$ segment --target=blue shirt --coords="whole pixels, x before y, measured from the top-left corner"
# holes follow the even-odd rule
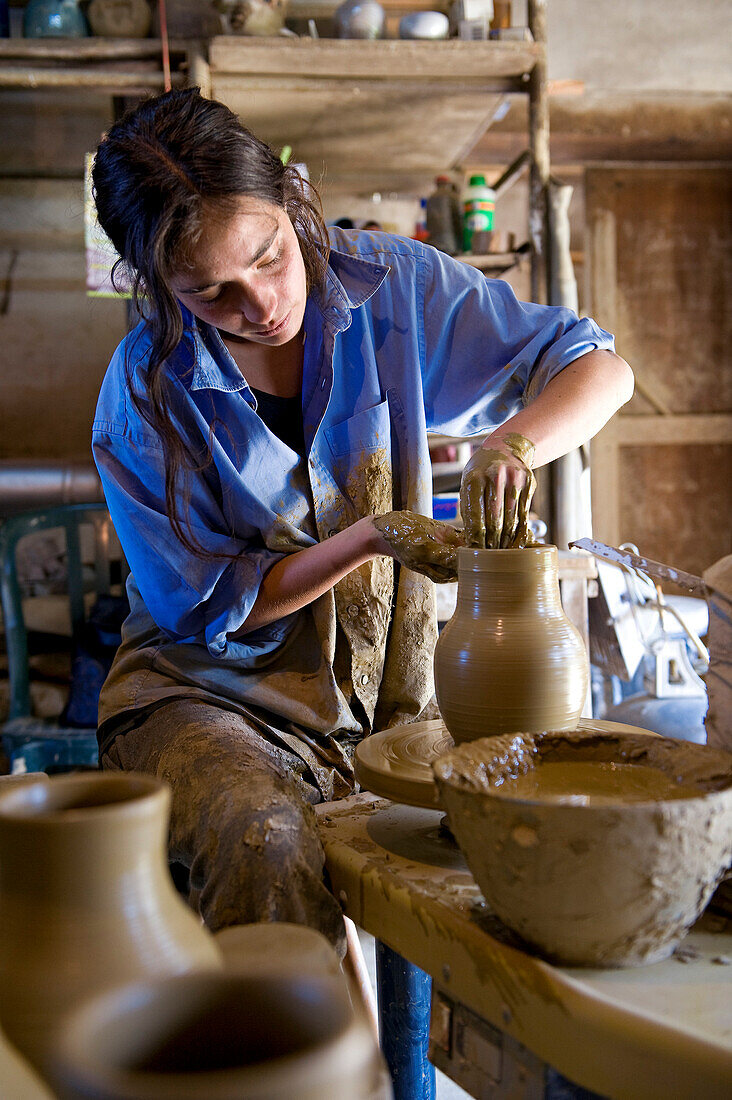
[[[361,516],[403,507],[431,515],[432,487],[427,431],[466,437],[496,427],[538,394],[565,365],[595,348],[613,348],[612,336],[569,310],[519,302],[509,286],[418,242],[384,234],[334,230],[325,288],[310,293],[304,317],[303,413],[306,454],[300,457],[270,431],[257,414],[256,399],[216,331],[183,311],[186,336],[168,362],[176,423],[193,454],[212,459],[188,479],[191,497],[188,514],[196,540],[208,550],[234,555],[233,560],[203,559],[189,552],[175,536],[166,514],[162,444],[132,403],[125,378],[125,355],[130,357],[135,385],[144,373],[150,341],[142,324],[118,347],[103,382],[93,427],[93,449],[109,508],[132,573],[128,587],[132,609],[115,664],[100,699],[100,722],[180,694],[216,700],[238,708],[257,707],[322,735],[341,729],[354,735],[417,715],[432,694],[432,654],[435,636],[433,583],[382,558],[361,566],[308,608],[239,639],[231,638],[251,611],[263,576],[275,560],[345,528]]]

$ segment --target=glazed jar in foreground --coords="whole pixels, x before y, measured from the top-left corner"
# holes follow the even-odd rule
[[[220,967],[220,952],[214,940],[175,891],[167,866],[167,831],[171,793],[167,785],[151,777],[133,774],[88,773],[56,777],[9,788],[0,795],[0,1022],[9,1040],[43,1073],[50,1033],[63,1014],[91,994],[132,980]]]
[[[513,550],[483,550],[464,548],[458,550],[458,592],[456,612],[440,634],[435,652],[435,679],[437,699],[444,722],[456,743],[492,735],[517,732],[567,731],[575,728],[587,695],[589,672],[588,656],[580,634],[565,615],[560,601],[557,548],[550,545]]]

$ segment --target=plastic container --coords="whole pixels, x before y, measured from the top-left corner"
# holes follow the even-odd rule
[[[472,175],[469,180],[469,184],[464,190],[462,196],[463,220],[463,251],[468,253],[474,251],[474,242],[477,235],[492,232],[494,223],[495,197],[495,191],[487,185],[484,175]]]
[[[455,185],[448,176],[441,175],[436,178],[436,187],[426,202],[426,225],[428,243],[449,255],[456,255],[461,251],[462,241],[462,207]]]
[[[422,242],[428,241],[428,235],[426,218],[427,200],[424,198],[420,198],[420,210],[418,219],[415,224],[413,239]]]

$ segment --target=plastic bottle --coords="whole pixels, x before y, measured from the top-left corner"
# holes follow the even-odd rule
[[[448,176],[442,175],[436,177],[434,190],[427,200],[426,207],[426,225],[428,242],[438,249],[450,255],[455,255],[460,252],[462,244],[462,209],[455,185]]]
[[[486,184],[485,175],[472,175],[469,180],[469,185],[463,192],[462,198],[463,212],[463,252],[472,252],[475,238],[477,234],[492,232],[493,227],[496,192]]]
[[[420,198],[420,210],[419,217],[416,223],[413,238],[421,242],[426,242],[428,238],[426,219],[426,214],[427,200],[424,198]]]

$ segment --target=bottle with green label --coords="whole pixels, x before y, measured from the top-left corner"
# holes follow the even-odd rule
[[[492,232],[494,223],[495,197],[495,191],[486,184],[485,175],[471,175],[469,179],[469,184],[464,190],[462,195],[463,213],[463,251],[468,253],[473,251],[474,238],[478,234]]]

